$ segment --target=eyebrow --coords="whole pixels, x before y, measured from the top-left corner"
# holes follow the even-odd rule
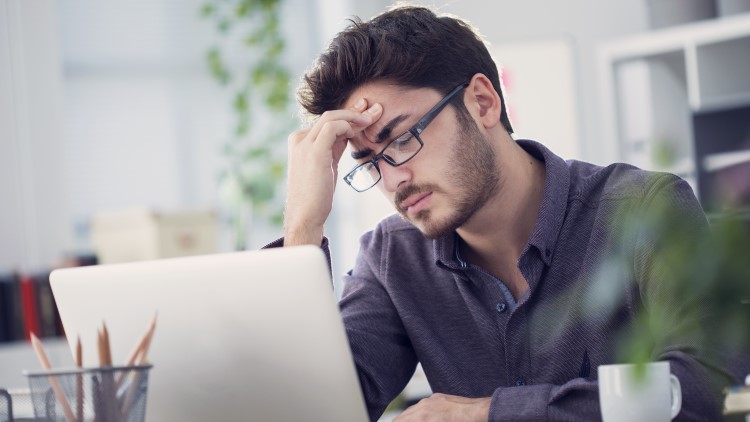
[[[389,139],[393,130],[395,126],[399,124],[408,118],[411,114],[401,114],[390,120],[377,134],[375,143],[379,144]],[[364,158],[372,154],[373,150],[370,148],[366,148],[356,151],[352,151],[351,154],[352,158],[356,160]]]

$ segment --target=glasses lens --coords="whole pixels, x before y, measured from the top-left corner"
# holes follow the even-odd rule
[[[376,166],[371,163],[366,164],[356,168],[349,176],[348,180],[350,185],[357,191],[363,191],[370,188],[380,180],[380,174]]]
[[[383,153],[384,158],[392,164],[397,165],[407,161],[411,158],[421,149],[422,145],[416,137],[410,132],[408,132],[391,142]]]

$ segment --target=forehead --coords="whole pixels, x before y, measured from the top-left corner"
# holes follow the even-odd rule
[[[376,145],[377,135],[390,121],[401,116],[407,116],[404,120],[395,126],[393,135],[397,135],[411,126],[441,98],[440,94],[435,90],[430,88],[412,88],[381,82],[372,82],[357,88],[345,101],[342,108],[351,108],[359,99],[364,98],[369,106],[378,103],[382,105],[383,111],[380,119],[369,127],[364,130],[364,136],[359,135],[352,138],[351,143],[355,149],[370,148]]]

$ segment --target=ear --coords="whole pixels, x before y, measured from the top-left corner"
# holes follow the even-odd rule
[[[485,128],[490,129],[500,124],[500,116],[502,107],[502,103],[499,95],[495,90],[490,80],[484,74],[478,73],[472,77],[464,95],[464,100],[467,108],[471,113]]]

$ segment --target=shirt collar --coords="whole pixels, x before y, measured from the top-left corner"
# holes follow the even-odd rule
[[[550,265],[552,258],[567,209],[570,181],[569,167],[565,161],[538,142],[527,140],[517,140],[518,144],[533,156],[544,162],[546,172],[543,196],[534,230],[530,238],[528,247],[533,246],[537,248],[546,265]]]
[[[538,142],[527,140],[518,140],[517,143],[525,150],[536,158],[544,162],[546,173],[542,200],[534,229],[524,253],[531,247],[535,247],[546,265],[550,265],[567,208],[570,179],[569,169],[565,161]],[[460,238],[455,232],[433,241],[436,264],[446,269],[454,271],[460,271],[466,268],[467,264],[459,253]]]

